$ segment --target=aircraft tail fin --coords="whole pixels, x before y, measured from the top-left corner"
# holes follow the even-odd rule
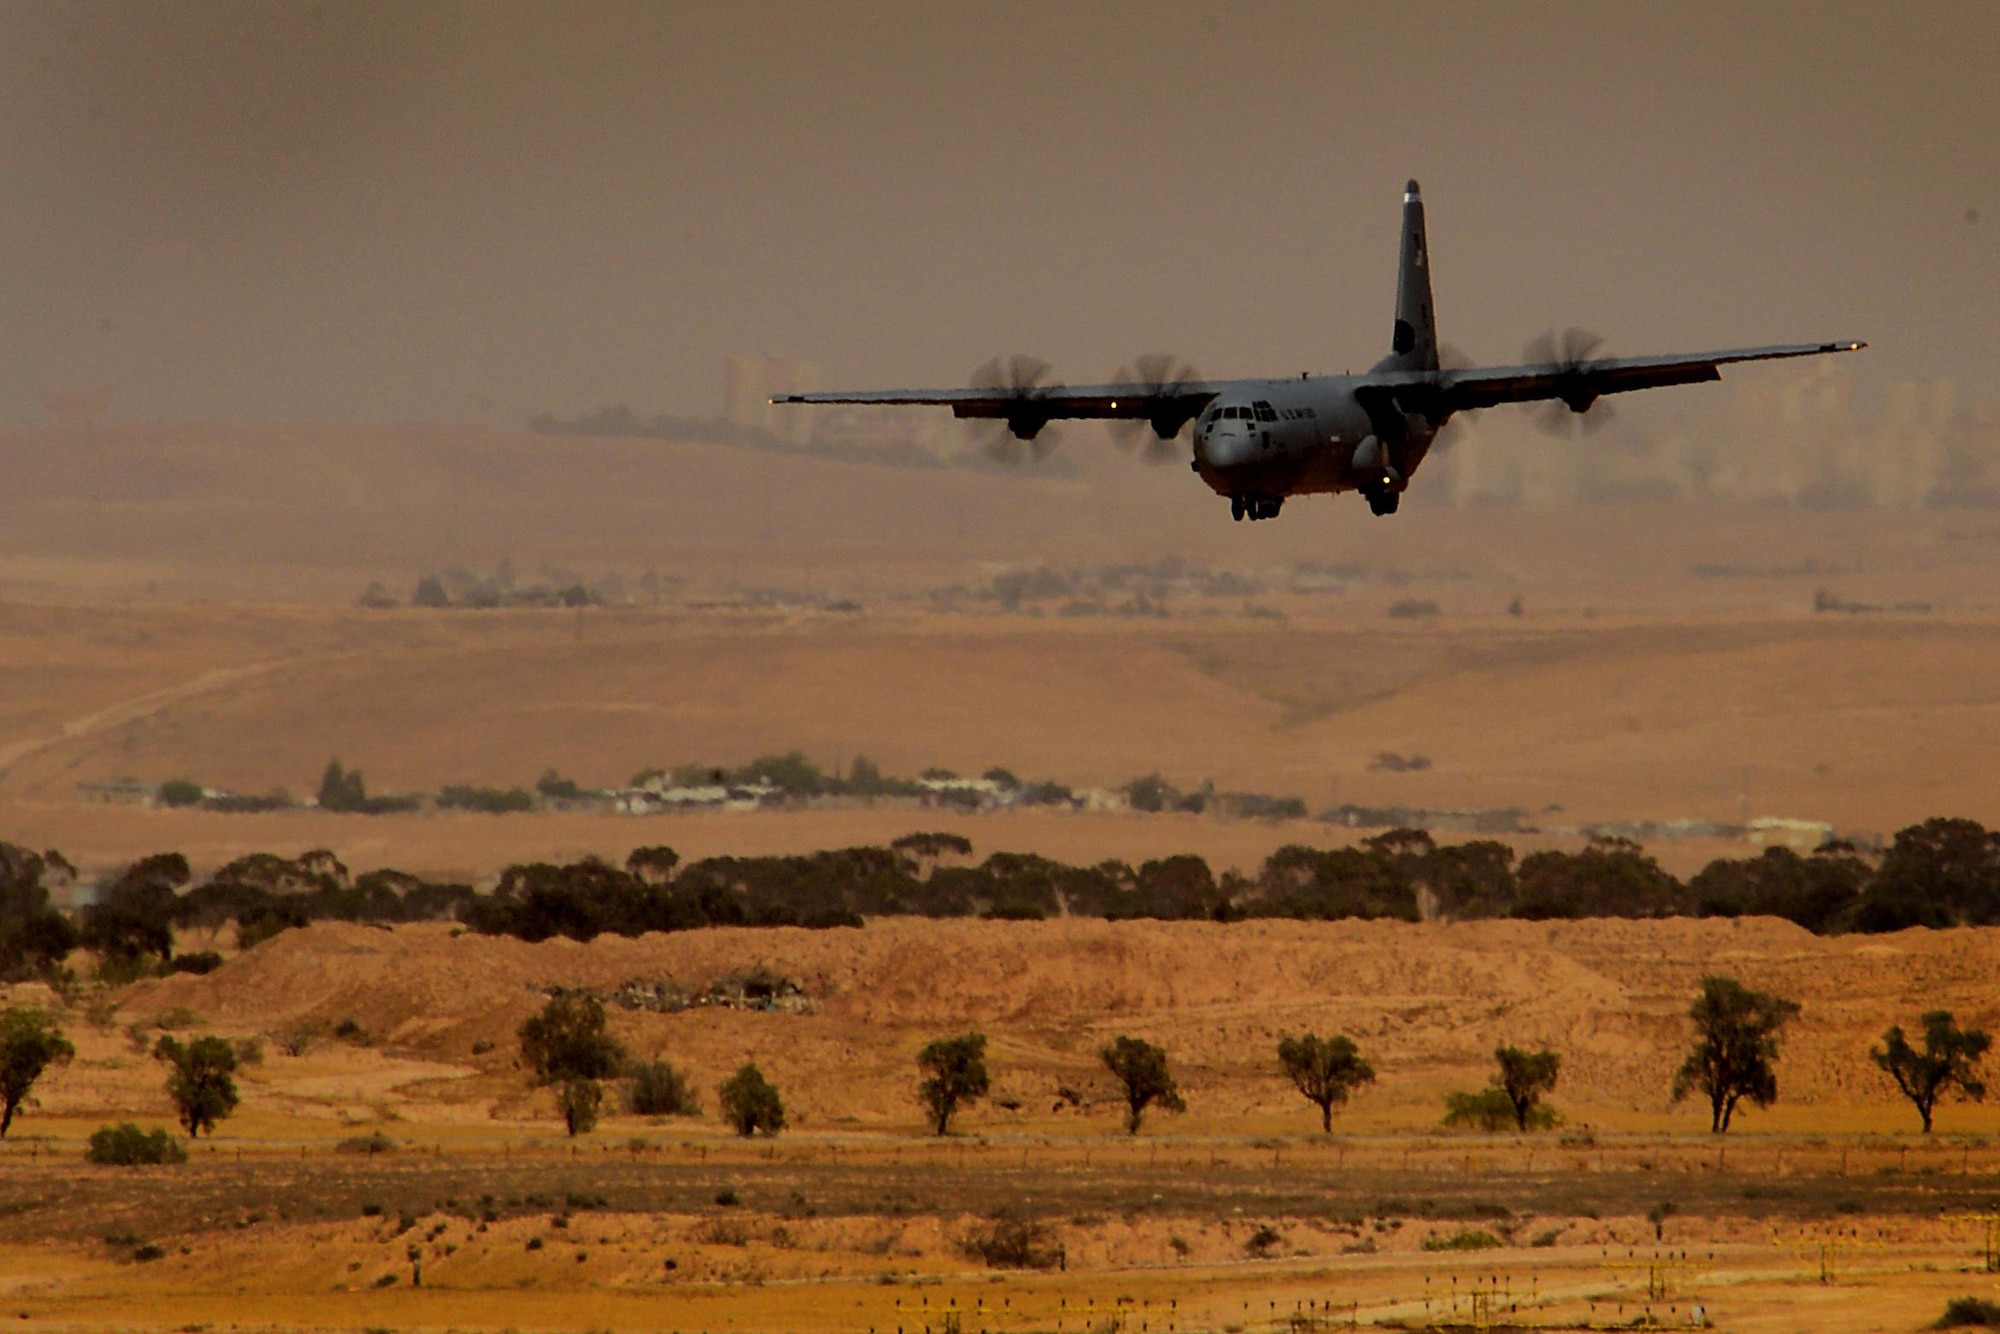
[[[1418,182],[1409,180],[1404,198],[1395,318],[1391,355],[1376,366],[1378,370],[1435,370],[1439,366],[1437,333],[1432,299],[1424,209]]]

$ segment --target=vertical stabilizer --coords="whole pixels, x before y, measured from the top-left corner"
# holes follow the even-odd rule
[[[1395,317],[1391,355],[1377,365],[1379,370],[1434,370],[1438,368],[1438,347],[1429,268],[1424,210],[1418,181],[1409,180],[1404,199]]]

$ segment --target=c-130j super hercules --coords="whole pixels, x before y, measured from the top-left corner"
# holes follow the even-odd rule
[[[1593,358],[1598,340],[1574,328],[1529,346],[1527,365],[1458,369],[1441,365],[1429,276],[1424,212],[1418,183],[1406,186],[1392,352],[1365,374],[1201,381],[1167,356],[1144,357],[1115,384],[1081,386],[1044,383],[1048,366],[1029,357],[988,364],[974,388],[797,394],[774,397],[773,403],[949,406],[957,417],[990,422],[996,429],[989,449],[1000,458],[1041,457],[1053,446],[1047,425],[1061,419],[1104,419],[1158,461],[1187,456],[1178,438],[1193,423],[1191,468],[1218,494],[1229,498],[1235,519],[1274,519],[1290,495],[1359,491],[1377,515],[1390,514],[1443,427],[1457,413],[1512,403],[1543,402],[1581,417],[1604,395],[1657,387],[1716,381],[1724,364],[1859,350],[1862,341],[1829,342],[1638,358]]]

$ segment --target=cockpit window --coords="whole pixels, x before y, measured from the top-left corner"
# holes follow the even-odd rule
[[[1279,420],[1274,407],[1267,401],[1257,401],[1254,405],[1254,415],[1256,420],[1267,422],[1273,422]]]

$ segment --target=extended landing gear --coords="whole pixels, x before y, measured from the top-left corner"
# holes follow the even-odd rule
[[[1248,518],[1254,521],[1277,518],[1283,503],[1283,497],[1270,497],[1237,495],[1231,497],[1232,518],[1238,521]]]
[[[1372,513],[1377,516],[1384,516],[1396,513],[1399,505],[1400,493],[1395,490],[1364,492]]]

